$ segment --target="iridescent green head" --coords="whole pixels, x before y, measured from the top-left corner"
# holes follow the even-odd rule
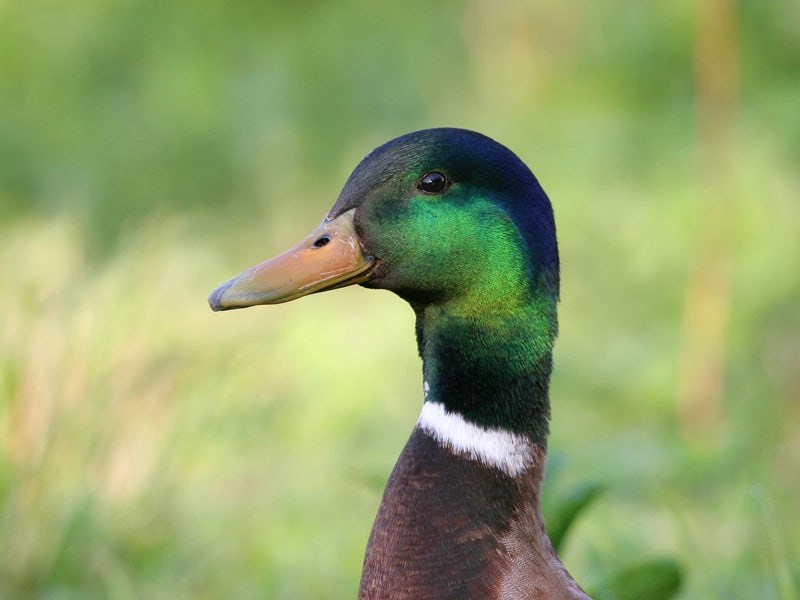
[[[453,316],[473,316],[500,313],[537,301],[555,305],[558,297],[559,269],[554,220],[549,200],[530,170],[507,148],[476,132],[442,127],[408,134],[382,145],[361,161],[349,178],[332,210],[319,227],[287,253],[253,268],[217,288],[208,300],[215,311],[288,301],[307,294],[356,283],[393,290],[418,309],[435,304]]]
[[[327,219],[335,219],[353,209],[355,230],[365,252],[377,259],[371,279],[365,285],[393,290],[417,307],[436,303],[450,314],[466,316],[500,312],[530,303],[532,296],[544,295],[555,301],[558,296],[558,255],[552,210],[548,198],[528,168],[509,149],[478,133],[457,129],[432,129],[404,135],[374,150],[354,170]]]

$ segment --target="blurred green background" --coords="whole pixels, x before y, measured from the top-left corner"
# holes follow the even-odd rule
[[[243,3],[165,0],[0,1],[0,583],[0,599],[354,598],[369,529],[386,478],[419,412],[422,392],[409,308],[391,294],[351,288],[275,307],[212,315],[205,297],[219,282],[295,243],[322,219],[356,161],[376,145],[407,131],[444,125],[474,128],[506,144],[531,166],[554,201],[562,257],[561,336],[556,346],[548,498],[578,483],[598,483],[605,491],[572,528],[561,556],[577,580],[589,588],[635,558],[671,556],[685,569],[681,598],[797,599],[800,586],[800,3],[785,1],[465,1],[376,3],[359,0]]]

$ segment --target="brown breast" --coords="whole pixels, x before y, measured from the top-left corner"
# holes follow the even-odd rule
[[[553,550],[542,524],[539,496],[544,467],[545,451],[534,444],[532,466],[518,477],[512,478],[495,469],[441,447],[427,434],[417,428],[412,434],[389,479],[367,548],[359,596],[361,600],[479,599],[483,600],[574,599],[587,597],[566,571]]]

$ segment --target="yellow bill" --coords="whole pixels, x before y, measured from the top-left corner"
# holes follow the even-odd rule
[[[371,268],[375,263],[374,257],[365,254],[356,234],[353,221],[355,208],[331,220],[326,220],[293,248],[278,256],[251,268],[218,287],[209,297],[209,303],[214,312],[263,304],[276,304],[286,302],[313,293],[363,282],[371,277]]]

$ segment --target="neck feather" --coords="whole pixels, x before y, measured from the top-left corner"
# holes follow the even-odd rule
[[[447,412],[458,414],[468,423],[481,427],[526,436],[541,447],[546,448],[550,410],[549,405],[549,384],[552,367],[552,349],[557,327],[554,300],[541,300],[503,313],[469,317],[453,316],[434,305],[417,310],[417,337],[420,354],[423,360],[423,371],[427,401],[441,404]]]

